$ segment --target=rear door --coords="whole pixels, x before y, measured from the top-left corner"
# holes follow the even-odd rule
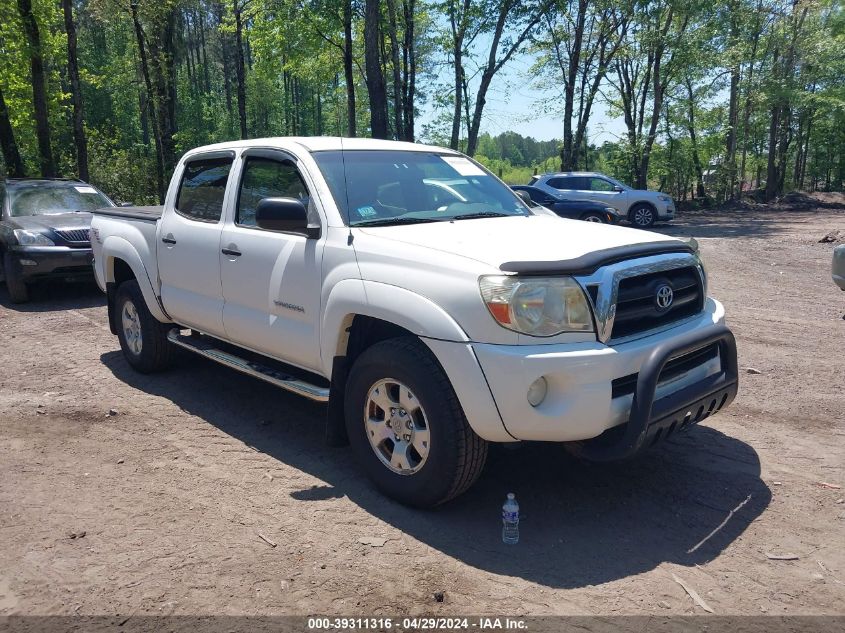
[[[585,199],[581,190],[586,184],[585,179],[577,176],[559,176],[548,179],[546,185],[558,191],[563,198],[567,199]]]
[[[162,302],[169,315],[178,323],[215,336],[225,336],[222,317],[223,303],[220,275],[220,246],[223,212],[229,194],[227,185],[231,174],[234,152],[218,152],[194,157],[185,162],[177,192],[168,193],[173,199],[168,199],[158,232],[157,257],[159,268]]]
[[[290,197],[300,199],[309,211],[311,222],[325,226],[312,193],[313,187],[292,154],[273,149],[248,149],[241,157],[234,209],[224,226],[219,257],[224,302],[223,319],[228,339],[243,346],[307,369],[318,371],[320,367],[319,340],[321,269],[324,241],[295,234],[264,230],[256,226],[255,213],[259,200],[270,197]]]

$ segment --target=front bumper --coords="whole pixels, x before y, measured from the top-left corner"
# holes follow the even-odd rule
[[[473,348],[491,391],[503,423],[510,435],[519,440],[574,442],[596,438],[615,426],[637,429],[637,448],[648,438],[642,434],[655,434],[659,428],[672,426],[671,414],[677,409],[688,408],[709,396],[717,398],[718,408],[726,406],[736,392],[736,352],[731,333],[724,325],[724,310],[716,300],[708,299],[704,312],[692,319],[668,330],[615,346],[608,346],[598,342],[523,346],[474,344]],[[667,361],[714,344],[718,345],[718,351],[702,362],[664,380],[658,379]],[[536,408],[527,402],[528,387],[540,377],[544,377],[548,386],[546,398]],[[630,393],[619,395],[616,383],[634,377],[637,387]],[[693,418],[704,419],[696,407],[686,424],[692,423]],[[712,412],[709,401],[703,406],[708,413]],[[680,417],[686,419],[686,410]]]
[[[40,278],[62,278],[91,277],[93,273],[92,266],[93,257],[91,248],[72,248],[60,246],[26,247],[17,246],[9,249],[13,265],[25,281]]]
[[[675,207],[673,203],[668,203],[663,207],[658,209],[658,220],[662,221],[666,221],[674,219],[675,215]]]

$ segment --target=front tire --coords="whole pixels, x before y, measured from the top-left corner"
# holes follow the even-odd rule
[[[653,226],[657,218],[656,210],[651,205],[644,203],[640,203],[631,208],[629,215],[629,221],[635,226],[639,228],[646,229]]]
[[[149,311],[137,280],[123,282],[118,288],[115,299],[115,316],[120,345],[127,362],[136,370],[142,373],[151,373],[165,369],[172,361],[173,347],[167,338],[169,326],[158,321]]]
[[[604,216],[600,213],[596,212],[589,212],[583,215],[579,218],[583,221],[597,223],[607,223],[606,216]]]
[[[487,443],[473,432],[466,419],[450,381],[430,350],[419,340],[408,337],[382,341],[365,350],[355,361],[348,376],[345,394],[345,421],[350,442],[357,459],[378,489],[388,496],[404,504],[419,507],[433,507],[460,495],[478,479],[486,459]]]
[[[29,289],[21,276],[15,269],[11,255],[8,252],[3,254],[3,263],[5,279],[7,288],[11,302],[17,304],[29,302]]]

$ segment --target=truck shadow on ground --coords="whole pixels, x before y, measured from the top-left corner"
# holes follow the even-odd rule
[[[106,304],[106,296],[99,289],[93,280],[69,283],[58,281],[46,281],[31,285],[29,289],[30,299],[27,303],[16,304],[11,302],[4,283],[0,283],[0,306],[19,312],[46,312],[73,309],[81,309],[102,306]]]
[[[327,503],[344,496],[392,527],[464,563],[489,572],[518,577],[550,587],[571,588],[599,584],[645,572],[665,562],[691,566],[711,561],[736,540],[769,505],[772,493],[760,478],[760,460],[751,446],[707,426],[697,426],[636,461],[612,465],[587,465],[569,458],[558,444],[529,444],[510,449],[494,445],[482,476],[473,488],[458,499],[433,511],[413,510],[391,501],[377,492],[358,469],[348,448],[330,448],[323,443],[325,407],[280,391],[271,386],[197,358],[181,356],[175,367],[161,375],[141,376],[130,369],[119,352],[108,352],[100,358],[118,379],[141,390],[167,398],[185,410],[283,464],[306,472],[326,483],[290,493],[291,502],[279,507],[279,512],[296,512],[297,504]],[[515,492],[521,507],[521,541],[516,547],[501,544],[500,508],[507,492]],[[387,529],[373,534],[387,536]]]

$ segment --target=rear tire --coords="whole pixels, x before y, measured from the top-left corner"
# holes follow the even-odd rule
[[[4,273],[7,288],[11,302],[17,304],[29,302],[29,293],[28,288],[19,273],[15,271],[11,255],[8,253],[4,253],[3,260]]]
[[[601,213],[595,212],[588,212],[581,216],[580,220],[584,221],[596,223],[607,223],[606,215],[604,217]]]
[[[657,218],[656,210],[650,205],[645,203],[641,203],[633,206],[630,210],[628,219],[632,224],[638,228],[647,229],[654,225]]]
[[[115,299],[115,317],[120,345],[127,362],[137,371],[144,373],[153,373],[167,368],[172,361],[173,347],[167,338],[167,334],[171,326],[159,322],[149,311],[137,280],[123,282],[118,288]]]
[[[441,504],[463,493],[478,479],[486,459],[488,443],[476,435],[468,423],[450,381],[432,353],[422,342],[414,338],[404,337],[382,341],[365,350],[355,361],[348,376],[345,394],[345,421],[350,442],[357,459],[376,487],[386,495],[404,504],[426,508]]]

